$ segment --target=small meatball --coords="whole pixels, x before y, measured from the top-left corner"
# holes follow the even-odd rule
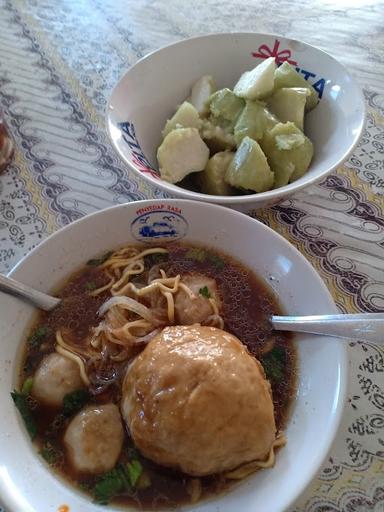
[[[84,387],[80,374],[79,366],[73,361],[57,353],[51,353],[42,360],[34,376],[31,394],[38,402],[42,402],[48,405],[55,406],[61,406],[65,395],[71,392]]]
[[[110,403],[105,405],[97,406],[89,406],[85,408],[75,416],[68,426],[64,437],[64,441],[69,459],[74,469],[81,472],[95,474],[101,473],[112,469],[115,465],[120,454],[123,442],[124,434],[123,426],[118,407],[114,404]]]
[[[193,298],[184,290],[180,288],[175,297],[175,312],[176,322],[180,325],[191,325],[197,323],[203,323],[210,316],[215,313],[209,298],[215,299],[219,309],[219,302],[216,281],[203,275],[197,274],[182,276],[181,282],[185,284],[194,294]],[[209,293],[204,294],[205,290]]]
[[[270,384],[266,379],[262,366],[236,337],[225,331],[209,326],[168,326],[152,340],[128,368],[123,384],[121,410],[135,445],[144,456],[161,465],[177,469],[194,476],[201,476],[228,471],[253,460],[266,460],[275,439],[276,428]]]

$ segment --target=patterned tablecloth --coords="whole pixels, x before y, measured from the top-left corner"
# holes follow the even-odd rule
[[[364,134],[353,156],[344,166],[321,182],[270,209],[256,215],[296,246],[309,260],[325,280],[342,312],[384,312],[384,2],[376,0],[319,0],[315,3],[298,0],[232,0],[196,0],[192,2],[149,0],[65,0],[48,2],[41,0],[0,0],[0,104],[16,143],[14,162],[0,178],[0,271],[7,272],[25,254],[58,228],[84,215],[113,204],[153,197],[161,197],[161,193],[140,181],[125,168],[109,144],[104,127],[104,112],[107,99],[114,85],[127,68],[148,52],[170,42],[196,34],[229,30],[271,32],[301,39],[327,51],[348,67],[364,89],[368,113]],[[341,427],[329,456],[318,476],[289,512],[384,512],[384,349],[369,343],[349,343],[350,374],[348,398]]]

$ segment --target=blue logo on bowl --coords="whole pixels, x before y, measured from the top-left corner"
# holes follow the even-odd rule
[[[136,212],[138,215],[131,224],[131,232],[135,239],[141,242],[166,241],[174,241],[183,238],[186,234],[188,230],[188,223],[182,214],[181,208],[161,204],[159,205],[152,205],[140,209]]]

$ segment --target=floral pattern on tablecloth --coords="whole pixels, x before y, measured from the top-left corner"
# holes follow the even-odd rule
[[[379,2],[368,2],[367,9],[348,5],[347,11],[330,2],[309,5],[302,0],[253,3],[243,0],[230,3],[216,0],[198,0],[193,4],[155,0],[123,1],[101,0],[46,2],[39,0],[0,0],[0,105],[18,145],[14,162],[0,179],[0,271],[7,272],[29,251],[56,229],[84,215],[110,205],[150,197],[161,197],[161,192],[140,181],[123,165],[109,143],[104,128],[104,111],[107,99],[118,78],[139,58],[155,48],[194,34],[227,30],[253,30],[278,33],[303,39],[330,52],[355,73],[364,89],[368,113],[364,133],[353,155],[345,165],[324,180],[266,211],[252,213],[292,242],[312,263],[328,285],[342,312],[384,311],[384,94],[384,56]],[[289,512],[384,512],[384,355],[383,348],[367,343],[349,343],[350,362],[348,398],[342,423],[329,456],[318,476]],[[369,22],[369,33],[358,33],[358,28]],[[320,24],[325,32],[316,30]]]

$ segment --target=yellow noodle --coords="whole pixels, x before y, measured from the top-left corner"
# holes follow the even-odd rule
[[[113,361],[117,362],[121,362],[128,358],[129,357],[129,353],[124,349],[123,349],[116,355],[111,355],[110,357]]]
[[[210,315],[206,320],[204,323],[204,325],[211,325],[218,328],[223,329],[224,325],[224,322],[221,316],[219,315]]]
[[[73,361],[79,366],[81,378],[86,386],[90,386],[90,382],[86,373],[85,368],[84,362],[82,360],[78,355],[66,349],[59,345],[56,345],[55,350],[59,353],[65,357]]]
[[[175,319],[175,312],[174,301],[173,296],[171,292],[162,292],[163,296],[166,298],[167,302],[167,309],[168,319],[171,324],[173,324]]]
[[[106,330],[105,332],[104,330],[104,334],[107,340],[112,343],[115,344],[123,346],[125,346],[128,344],[123,341],[118,339],[114,336],[113,336],[112,332]],[[127,341],[126,339],[125,341]]]
[[[107,272],[105,273],[110,277],[110,281],[105,285],[90,292],[90,296],[96,296],[105,291],[111,288],[112,286],[115,282],[115,278],[112,276]]]
[[[186,488],[189,495],[190,495],[191,501],[193,503],[197,502],[200,498],[202,493],[202,487],[201,480],[197,478],[193,478],[188,481],[187,486]]]
[[[128,281],[130,276],[132,275],[136,275],[141,274],[144,270],[144,266],[143,262],[137,261],[127,265],[120,278],[112,287],[113,290],[115,290]]]
[[[134,340],[135,337],[145,335],[147,334],[147,332],[141,333],[137,333],[136,335],[132,334],[131,329],[137,329],[152,330],[152,324],[147,321],[143,319],[139,319],[141,320],[137,320],[129,322],[117,329],[110,329],[111,334],[120,340],[122,336],[129,337],[129,341]]]
[[[186,292],[191,300],[196,298],[196,296],[189,287],[182,282],[179,283],[179,288]]]
[[[209,298],[209,301],[211,305],[213,310],[213,314],[215,315],[219,315],[219,312],[217,304],[215,299],[213,298]]]
[[[102,265],[102,268],[109,267],[113,268],[113,269],[124,266],[138,259],[141,259],[148,255],[158,253],[163,254],[168,253],[168,250],[161,248],[154,248],[148,249],[143,251],[128,258],[121,258],[119,254],[117,253],[112,254],[110,258]]]
[[[143,258],[148,255],[153,254],[167,254],[169,251],[166,249],[158,247],[155,248],[147,249],[141,252],[136,256],[135,255],[134,259],[140,258]]]
[[[172,325],[175,321],[175,303],[174,296],[179,290],[183,290],[188,296],[192,300],[197,298],[196,294],[185,284],[181,282],[181,276],[168,277],[164,269],[159,268],[160,278],[155,279],[142,288],[138,288],[134,283],[130,282],[131,276],[142,274],[145,268],[144,257],[153,254],[166,254],[168,250],[160,247],[152,248],[141,251],[132,247],[126,247],[116,251],[100,266],[108,277],[110,282],[91,292],[90,295],[96,296],[105,291],[109,290],[111,296],[126,296],[131,300],[135,300],[148,310],[147,306],[135,298],[143,297],[155,291],[160,292],[165,298],[167,302],[167,310],[168,322]],[[133,321],[131,311],[120,304],[116,304],[107,311],[103,322],[93,329],[93,336],[90,341],[90,348],[95,353],[106,356],[115,361],[123,361],[130,356],[129,348],[135,344],[136,338],[148,335],[154,327],[153,321],[157,325],[156,319],[133,316]],[[218,305],[214,299],[209,298],[213,313],[207,320],[210,325],[221,327],[225,324],[219,313]],[[58,345],[64,350],[68,351],[78,364],[82,361],[64,341],[59,333]],[[115,352],[117,345],[123,348],[119,351]],[[85,375],[85,368],[83,363],[83,372]],[[85,355],[89,357],[89,352]]]
[[[229,479],[233,479],[240,480],[254,472],[260,468],[268,468],[274,466],[275,460],[275,450],[279,447],[286,445],[286,439],[284,434],[280,433],[276,438],[272,445],[268,455],[267,459],[263,461],[252,461],[243,465],[236,469],[232,471],[225,473],[224,476]]]
[[[175,276],[177,277],[171,278],[161,278],[153,280],[150,284],[142,288],[137,288],[133,283],[129,283],[129,289],[133,291],[138,297],[144,296],[152,292],[157,289],[164,292],[176,293],[178,290],[180,279],[180,275]]]
[[[70,345],[65,342],[63,338],[60,330],[56,330],[56,341],[58,345],[67,350],[73,352],[83,355],[85,357],[89,357],[90,355],[89,351],[81,349],[80,347]]]

